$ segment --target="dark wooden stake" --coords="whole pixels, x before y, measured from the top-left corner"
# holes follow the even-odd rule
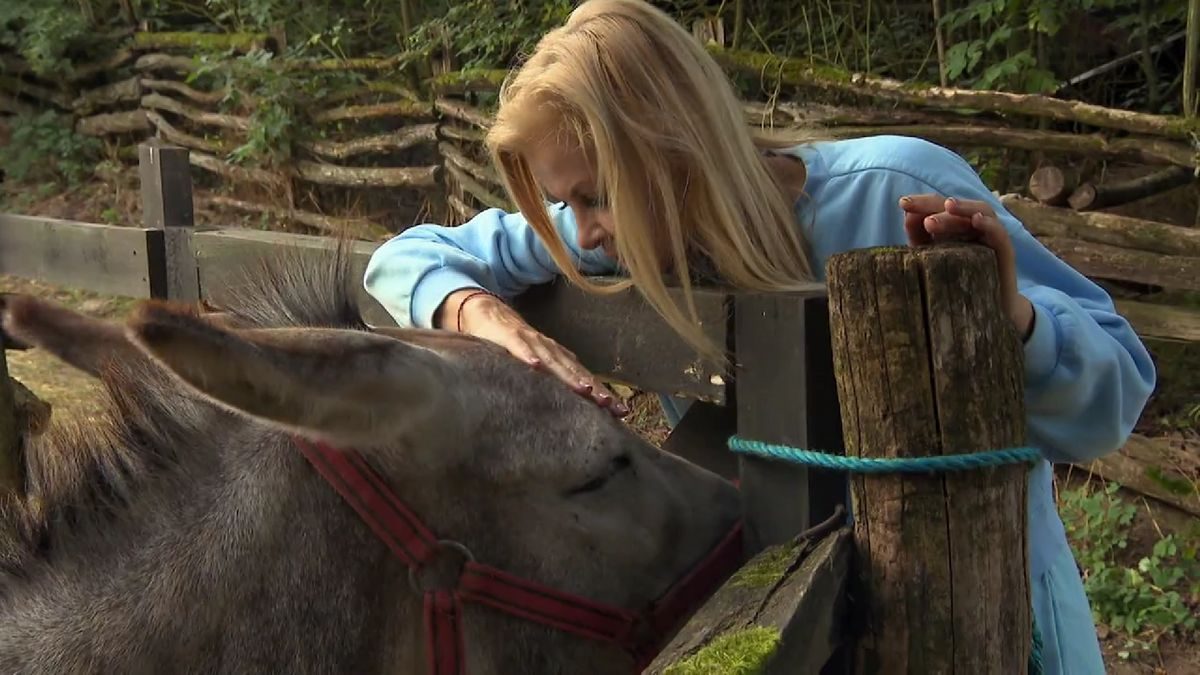
[[[162,245],[151,249],[155,254],[148,262],[152,297],[196,303],[200,297],[197,268],[191,245],[191,235],[194,228],[191,174],[187,149],[166,144],[156,138],[139,144],[139,166],[144,226],[162,231]]]
[[[816,285],[810,294],[738,294],[735,301],[736,402],[738,434],[748,439],[842,454],[843,445],[830,348],[828,307],[822,286]],[[847,489],[844,474],[746,455],[740,457],[740,484],[747,524],[746,540],[750,553],[784,542],[829,517],[838,504],[846,504]]]
[[[848,456],[911,457],[965,453],[1022,444],[1025,440],[1020,339],[1000,306],[995,258],[991,251],[977,245],[953,244],[933,247],[863,249],[833,256],[827,266],[835,366]],[[858,572],[851,588],[861,629],[855,655],[857,673],[1024,673],[1031,646],[1031,614],[1027,538],[1027,464],[933,474],[856,475],[851,479]]]

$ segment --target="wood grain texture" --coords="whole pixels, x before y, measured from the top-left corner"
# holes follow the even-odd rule
[[[945,245],[920,249],[884,248],[853,251],[830,258],[828,272],[835,366],[848,456],[889,458],[957,454],[1024,443],[1020,344],[1012,324],[1000,309],[993,253],[976,245]],[[851,480],[859,566],[853,592],[861,599],[856,666],[861,673],[1024,673],[1030,647],[1031,625],[1026,528],[1027,465],[940,474],[856,475]]]

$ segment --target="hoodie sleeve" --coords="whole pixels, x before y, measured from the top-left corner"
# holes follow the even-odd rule
[[[520,213],[507,213],[499,209],[487,209],[459,227],[424,224],[412,227],[384,243],[371,256],[363,278],[366,291],[380,303],[400,326],[432,328],[435,313],[447,295],[463,288],[483,288],[509,300],[532,286],[548,282],[560,273],[544,244]],[[577,226],[571,210],[563,204],[549,206],[550,217],[568,249],[575,257],[579,270],[589,276],[615,273],[616,265],[601,250],[585,251],[578,248],[576,232]]]
[[[1015,248],[1018,291],[1031,301],[1035,314],[1034,330],[1024,346],[1024,375],[1029,441],[1053,462],[1088,461],[1119,449],[1127,441],[1156,384],[1156,370],[1147,349],[1125,318],[1117,312],[1109,294],[1044,247],[1000,202],[963,158],[938,145],[914,138],[882,137],[857,160],[873,164],[832,178],[820,197],[822,213],[856,213],[856,226],[819,227],[813,234],[819,239],[817,249],[828,255],[840,250],[879,245],[907,245],[899,199],[906,194],[934,193],[947,197],[984,201],[990,205],[1007,230]]]

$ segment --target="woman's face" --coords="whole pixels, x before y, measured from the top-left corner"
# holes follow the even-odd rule
[[[616,258],[615,237],[615,228],[607,205],[599,201],[594,168],[587,156],[576,144],[562,141],[552,137],[530,148],[526,158],[534,177],[548,199],[553,202],[563,202],[571,208],[578,225],[578,245],[585,250],[592,250],[600,247],[611,257]]]

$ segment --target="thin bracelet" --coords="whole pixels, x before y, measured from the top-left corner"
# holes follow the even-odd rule
[[[479,296],[490,296],[499,300],[498,296],[484,289],[478,289],[469,294],[461,301],[457,311],[456,324],[456,332],[462,333],[462,327],[463,309],[468,301],[473,298]]]

